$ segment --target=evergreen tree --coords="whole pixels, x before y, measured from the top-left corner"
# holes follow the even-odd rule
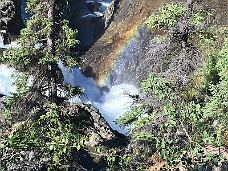
[[[0,168],[4,170],[41,170],[61,169],[74,168],[78,167],[77,151],[84,145],[85,138],[83,131],[85,123],[92,123],[89,116],[88,112],[78,106],[62,101],[80,93],[80,89],[64,84],[62,73],[57,62],[61,62],[68,67],[76,66],[80,63],[76,58],[76,54],[73,50],[75,44],[80,42],[75,39],[78,32],[68,27],[68,21],[64,19],[64,13],[67,8],[67,4],[65,0],[27,0],[27,10],[32,16],[27,22],[26,28],[22,29],[20,36],[17,41],[18,46],[7,49],[0,59],[9,66],[14,68],[16,72],[15,77],[16,92],[10,97],[6,112],[7,130],[4,130],[1,136],[0,153],[1,158],[0,163]],[[82,121],[81,117],[87,118]]]
[[[24,111],[29,110],[35,106],[42,107],[45,102],[59,102],[59,96],[58,98],[59,91],[64,89],[63,79],[62,74],[58,66],[58,61],[62,61],[65,66],[71,67],[79,64],[76,58],[76,53],[71,50],[79,41],[75,39],[77,32],[68,27],[68,21],[64,19],[64,11],[67,7],[66,2],[61,0],[29,0],[27,3],[27,12],[31,13],[31,17],[27,22],[27,27],[21,30],[20,38],[17,41],[18,47],[6,50],[1,60],[10,66],[15,68],[16,72],[18,72],[15,83],[17,87],[16,101],[14,106]]]

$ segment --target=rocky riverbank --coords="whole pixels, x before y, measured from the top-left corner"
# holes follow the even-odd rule
[[[124,147],[127,141],[127,137],[123,135],[112,129],[101,115],[97,109],[91,105],[82,103],[72,104],[69,103],[68,105],[73,105],[67,109],[71,108],[77,111],[80,116],[78,117],[82,120],[89,120],[94,121],[83,130],[83,134],[89,139],[85,143],[85,148],[79,151],[78,156],[79,154],[79,159],[81,167],[85,169],[89,169],[99,170],[106,167],[106,163],[103,158],[104,156],[94,152],[96,146],[105,146],[107,149],[117,147]],[[9,123],[5,119],[3,114],[6,108],[7,100],[7,96],[0,95],[0,130],[1,142],[5,137],[12,136],[14,132],[21,128],[29,120],[17,122],[9,127]],[[12,168],[13,170],[17,170],[21,168],[28,170],[32,169],[35,167],[40,167],[45,164],[45,159],[40,159],[37,155],[38,151],[29,151],[31,152],[26,151],[22,152],[24,156],[19,163],[11,165],[8,162],[8,168]],[[7,151],[5,148],[2,160],[7,159],[11,155],[11,151]],[[30,166],[27,166],[26,163],[34,163]]]

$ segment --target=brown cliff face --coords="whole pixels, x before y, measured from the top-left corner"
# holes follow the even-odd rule
[[[110,17],[111,21],[104,33],[94,44],[82,57],[84,61],[84,66],[83,68],[87,76],[94,77],[98,84],[102,78],[108,75],[113,64],[121,50],[129,39],[136,33],[139,27],[147,18],[150,14],[158,8],[165,3],[171,2],[174,0],[142,0],[138,1],[134,0],[116,0],[114,6],[114,14]],[[209,8],[213,10],[214,15],[215,13],[215,20],[222,24],[227,24],[227,16],[228,2],[225,0],[216,1],[218,0],[206,0],[202,4]]]
[[[107,75],[109,71],[113,61],[118,54],[121,47],[123,47],[126,42],[136,31],[138,26],[142,24],[150,14],[153,9],[157,8],[161,5],[166,2],[171,2],[171,0],[144,0],[140,1],[132,0],[119,0],[115,1],[115,5],[114,12],[113,16],[111,18],[111,22],[107,28],[104,33],[100,38],[88,51],[83,57],[85,61],[85,65],[84,67],[86,76],[92,76],[95,80],[99,82],[100,77],[103,77],[103,75]]]

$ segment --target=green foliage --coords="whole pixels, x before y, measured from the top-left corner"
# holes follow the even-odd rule
[[[84,90],[82,90],[84,89],[78,86],[77,87],[73,86],[72,85],[67,83],[67,84],[64,85],[64,87],[66,91],[65,93],[67,94],[65,96],[69,99],[77,96],[83,93]]]
[[[115,122],[120,125],[120,127],[128,126],[130,125],[140,117],[143,113],[142,108],[137,106],[138,107],[134,106],[130,108],[130,110],[126,112],[124,116],[120,116]]]
[[[168,83],[163,76],[162,73],[160,73],[156,75],[154,74],[149,74],[149,76],[141,82],[142,88],[144,93],[152,92],[157,96],[159,97],[159,101],[163,100],[167,95],[172,101],[173,99],[172,86],[168,84]]]
[[[119,164],[120,165],[120,169],[123,171],[127,171],[128,169],[126,167],[126,162],[130,162],[132,158],[132,155],[134,154],[125,153],[127,154],[125,154],[122,156],[121,156]]]
[[[217,26],[202,29],[202,23],[204,19],[211,16],[210,12],[200,9],[196,10],[190,7],[187,9],[180,4],[170,3],[159,9],[159,14],[154,14],[145,22],[149,28],[166,30],[169,35],[174,46],[173,52],[177,51],[179,44],[186,50],[179,50],[185,54],[193,48],[198,48],[202,53],[196,55],[203,55],[205,61],[205,65],[194,73],[190,73],[194,76],[190,77],[189,85],[180,85],[175,78],[167,79],[167,72],[166,76],[161,73],[151,74],[141,82],[142,87],[140,96],[135,106],[131,107],[130,111],[126,112],[123,116],[117,119],[117,123],[123,126],[129,126],[131,129],[131,141],[125,153],[130,154],[131,158],[128,162],[123,156],[120,163],[122,170],[131,168],[133,170],[145,170],[154,164],[156,167],[156,162],[149,163],[148,160],[155,154],[159,155],[165,163],[165,170],[173,169],[171,170],[179,169],[180,164],[185,170],[198,170],[215,167],[224,162],[223,155],[217,149],[223,149],[227,144],[228,90],[227,76],[228,74],[227,27],[220,28]],[[135,154],[135,149],[140,152]],[[186,92],[188,97],[184,99]],[[194,91],[192,95],[190,91]],[[212,148],[211,152],[208,148]],[[183,40],[185,44],[183,47]],[[201,78],[195,78],[197,76]]]
[[[47,160],[42,164],[48,165],[48,167],[56,168],[60,168],[64,165],[68,165],[71,158],[76,156],[72,156],[74,153],[84,147],[84,144],[87,138],[78,132],[80,126],[73,121],[79,118],[79,114],[74,111],[71,113],[61,109],[62,107],[66,108],[66,106],[59,107],[55,104],[51,104],[47,110],[42,112],[38,114],[32,120],[21,124],[21,126],[13,133],[11,137],[7,138],[4,142],[4,148],[13,149],[19,151],[37,151],[36,157]],[[18,160],[15,157],[14,160]],[[23,154],[21,157],[23,158]]]
[[[216,26],[203,29],[202,22],[212,14],[206,10],[193,8],[192,3],[186,9],[182,4],[174,3],[170,3],[159,9],[158,14],[152,14],[150,18],[145,22],[149,28],[156,29],[163,29],[171,38],[173,48],[170,54],[175,57],[177,51],[182,52],[182,55],[186,55],[193,49],[201,50],[201,53],[191,53],[190,58],[197,58],[196,54],[204,56],[205,64],[199,71],[195,71],[189,79],[188,84],[181,84],[175,77],[170,78],[166,73],[155,73],[151,74],[141,82],[141,94],[133,107],[121,117],[117,119],[117,123],[123,126],[130,126],[132,134],[130,134],[131,142],[124,153],[131,156],[129,162],[123,156],[119,165],[124,169],[141,170],[145,170],[154,164],[156,167],[156,162],[153,158],[152,164],[148,161],[154,154],[158,154],[164,164],[165,170],[176,170],[181,166],[187,170],[193,170],[210,169],[224,162],[223,156],[218,149],[225,148],[222,146],[227,146],[227,123],[228,89],[227,84],[228,66],[228,51],[227,26],[221,29]],[[199,75],[201,78],[194,78]],[[187,57],[180,56],[182,59]],[[192,95],[189,91],[193,91]],[[208,150],[209,146],[212,150]],[[135,152],[136,148],[138,152]]]
[[[25,72],[21,73],[17,73],[13,75],[13,77],[15,80],[15,81],[13,85],[17,86],[16,87],[17,96],[19,96],[23,97],[24,94],[29,91],[29,77],[31,81],[31,79],[29,73]]]
[[[77,53],[73,51],[74,46],[80,42],[76,38],[77,34],[77,30],[73,30],[68,26],[69,22],[64,19],[64,11],[66,6],[67,6],[65,1],[53,1],[54,5],[53,21],[47,14],[49,9],[48,6],[50,2],[34,0],[29,0],[27,3],[27,11],[32,14],[31,18],[27,21],[26,28],[22,29],[19,37],[16,41],[18,46],[9,48],[3,52],[3,56],[0,57],[0,61],[4,62],[9,66],[14,68],[16,73],[14,85],[16,86],[17,93],[13,95],[10,101],[13,108],[11,109],[18,112],[19,114],[22,109],[25,114],[29,113],[32,108],[42,108],[44,104],[49,100],[56,103],[60,101],[64,98],[69,98],[81,93],[81,90],[77,87],[72,87],[64,84],[63,76],[57,62],[61,61],[63,65],[69,68],[79,65],[79,61],[76,55]],[[53,46],[50,52],[50,42],[49,37],[51,37]],[[32,99],[31,105],[25,105]]]
[[[197,27],[201,25],[202,25],[202,21],[204,20],[206,16],[211,16],[211,13],[208,11],[200,9],[201,10],[194,11],[191,15],[191,20],[193,25]]]
[[[11,135],[5,134],[3,145],[1,148],[1,160],[2,168],[9,169],[7,165],[9,162],[25,170],[26,161],[21,163],[19,159],[27,158],[25,154],[34,153],[35,159],[28,160],[30,168],[39,169],[43,166],[53,170],[57,170],[65,166],[69,167],[71,160],[77,163],[77,151],[84,147],[85,137],[82,130],[87,126],[91,125],[92,121],[86,111],[77,108],[76,105],[69,106],[69,103],[65,103],[64,100],[68,100],[82,92],[80,88],[65,84],[62,73],[58,65],[59,61],[69,68],[79,65],[79,61],[73,49],[79,42],[76,38],[78,31],[72,29],[68,26],[69,22],[64,19],[64,13],[68,3],[64,1],[28,0],[26,10],[33,16],[27,21],[26,28],[22,29],[19,37],[16,41],[18,45],[5,50],[0,58],[0,61],[15,69],[15,83],[17,92],[12,95],[9,99],[6,112],[9,123],[9,130],[12,130]],[[16,130],[13,129],[16,124]],[[53,1],[54,5],[50,5]],[[50,8],[53,13],[50,13]]]
[[[152,14],[145,23],[146,24],[147,24],[149,28],[157,28],[168,27],[172,27],[176,24],[179,17],[183,15],[184,11],[185,13],[187,9],[180,4],[172,3],[168,3],[170,4],[165,4],[165,6],[159,9],[159,15],[155,14]]]
[[[156,104],[146,104],[144,100],[142,106],[150,106],[151,110],[147,111],[143,110],[144,115],[140,113],[137,118],[135,118],[134,122],[130,122],[132,125],[132,138],[133,142],[138,142],[139,146],[143,144],[155,144],[148,147],[151,151],[148,154],[147,145],[143,145],[145,149],[138,154],[138,158],[144,154],[145,154],[143,161],[148,159],[152,153],[152,148],[156,148],[156,153],[167,163],[169,167],[174,167],[180,163],[187,162],[186,168],[190,169],[196,166],[203,166],[207,162],[214,164],[213,157],[217,157],[218,160],[223,159],[215,154],[211,154],[211,157],[204,158],[203,150],[205,144],[210,144],[216,146],[221,146],[221,129],[211,126],[213,123],[204,116],[201,105],[196,103],[193,101],[188,102],[177,99],[176,91],[172,83],[167,82],[161,73],[159,74],[150,74],[148,78],[142,81],[142,89],[144,93],[151,98],[154,98]],[[129,117],[128,112],[119,119],[123,121],[124,119]],[[131,109],[136,111],[130,113],[137,112],[137,106]],[[200,161],[197,162],[192,158],[196,158]],[[125,125],[130,125],[127,121]],[[142,167],[136,166],[138,167],[142,169]]]
[[[134,141],[151,141],[157,137],[152,137],[154,136],[147,132],[137,132],[135,133],[134,133],[133,137]],[[149,119],[148,120],[149,122]]]
[[[228,130],[227,126],[228,114],[228,76],[227,78],[228,72],[228,39],[226,36],[222,47],[218,52],[218,56],[216,58],[214,69],[217,73],[218,80],[216,83],[212,82],[209,83],[209,89],[211,93],[207,98],[208,102],[207,102],[203,111],[204,113],[204,117],[215,119],[214,123],[215,122],[218,122],[216,126],[226,132]],[[206,68],[210,67],[210,65],[206,65]],[[227,36],[227,31],[226,34]],[[224,142],[227,144],[225,141]]]
[[[218,71],[216,68],[216,64],[218,59],[218,55],[219,51],[217,51],[221,48],[221,44],[220,42],[224,40],[219,40],[220,35],[219,34],[221,33],[216,33],[215,29],[219,30],[221,30],[216,27],[211,27],[206,31],[202,31],[199,33],[200,43],[200,47],[203,53],[204,55],[205,53],[205,62],[206,64],[202,67],[201,71],[203,76],[203,86],[208,92],[210,84],[216,84],[219,82],[219,78]]]
[[[0,57],[0,61],[1,61],[14,68],[18,75],[30,75],[33,81],[30,81],[30,84],[24,82],[24,88],[20,85],[19,85],[18,81],[22,82],[22,77],[15,80],[15,84],[18,92],[24,92],[25,90],[38,89],[43,95],[47,88],[49,92],[53,91],[55,92],[51,92],[57,96],[57,86],[59,86],[63,89],[64,88],[63,77],[57,63],[58,61],[62,62],[64,66],[71,67],[79,65],[79,61],[76,55],[77,53],[73,51],[74,46],[80,42],[76,38],[77,34],[77,30],[73,30],[68,26],[69,22],[64,19],[63,13],[66,5],[64,1],[60,3],[56,0],[55,3],[53,21],[49,19],[47,13],[49,9],[46,1],[31,0],[27,2],[27,11],[31,13],[32,17],[27,21],[26,28],[22,29],[19,37],[16,41],[18,45],[17,47],[12,47],[8,49],[3,52],[3,56]],[[53,35],[52,38],[53,43],[52,52],[50,52],[48,38],[51,31]],[[24,81],[28,81],[28,79],[24,79]],[[57,7],[58,4],[61,7]],[[52,86],[56,84],[56,87]]]
[[[206,102],[203,112],[205,117],[209,119],[210,117],[215,122],[219,122],[218,127],[221,127],[221,129],[227,130],[227,127],[224,125],[227,125],[227,95],[228,90],[227,85],[227,56],[227,37],[228,33],[227,30],[227,26],[221,27],[215,26],[210,28],[210,32],[205,32],[201,33],[201,40],[202,50],[206,57],[206,63],[201,71],[203,76],[203,80],[202,84],[205,92]]]
[[[223,48],[219,51],[218,57],[218,61],[216,65],[216,69],[218,70],[218,75],[219,75],[221,80],[226,81],[228,81],[228,67],[227,69],[228,63],[228,37],[226,37],[223,44]],[[227,34],[228,36],[228,31]]]
[[[107,162],[109,167],[112,169],[116,168],[115,167],[115,165],[114,165],[116,161],[116,156],[117,150],[113,148],[109,150],[108,149],[108,154],[105,159],[106,159]]]
[[[146,125],[152,120],[155,118],[156,114],[155,112],[149,115],[146,115],[138,117],[135,123],[134,122],[135,128],[133,129],[140,129],[144,127]]]
[[[177,3],[170,3],[166,4],[161,8],[160,8],[156,14],[152,14],[145,22],[146,25],[159,35],[162,33],[163,37],[166,36],[172,44],[173,48],[171,54],[175,51],[182,51],[183,49],[191,47],[193,44],[197,44],[198,42],[196,41],[198,33],[202,31],[203,29],[208,23],[202,25],[202,21],[209,18],[212,14],[208,10],[200,9],[196,9],[193,7],[195,2],[191,2],[194,4],[189,4],[179,3],[175,2]],[[174,54],[171,55],[174,56]]]
[[[55,58],[51,57],[47,49],[46,42],[46,36],[50,28],[54,24],[48,20],[46,16],[39,13],[35,13],[30,19],[27,23],[27,27],[21,30],[21,33],[19,39],[17,39],[18,47],[13,47],[8,50],[4,51],[4,55],[1,59],[2,61],[6,61],[8,65],[14,67],[20,71],[28,70],[30,67],[34,67],[34,65],[38,65],[42,64],[43,65],[52,62],[56,62],[61,59],[66,65],[70,67],[77,65],[79,65],[75,59],[76,53],[71,51],[75,44],[79,43],[79,41],[75,39],[78,32],[68,27],[68,21],[66,20],[59,21],[58,39],[56,39],[55,44]],[[43,8],[38,10],[44,10]]]
[[[165,4],[162,8],[159,9],[158,14],[153,14],[147,19],[145,23],[149,28],[154,29],[163,29],[167,30],[171,28],[177,27],[177,24],[180,24],[180,21],[183,20],[188,20],[188,24],[190,30],[191,27],[199,27],[202,23],[202,22],[207,16],[211,16],[211,14],[209,11],[201,9],[193,11],[192,10],[189,14],[188,8],[184,7],[184,5],[179,3],[167,3],[169,4]]]

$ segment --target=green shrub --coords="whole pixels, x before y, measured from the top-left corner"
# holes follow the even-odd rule
[[[154,28],[171,27],[175,26],[176,23],[180,16],[182,16],[187,9],[182,5],[180,4],[174,3],[170,3],[165,5],[163,5],[165,6],[159,9],[159,14],[161,15],[153,14],[151,15],[145,23],[147,24],[149,28]]]
[[[23,122],[17,126],[16,130],[12,131],[11,136],[5,138],[2,145],[1,149],[2,153],[1,158],[2,168],[12,165],[18,166],[13,169],[19,168],[24,169],[26,162],[30,163],[30,169],[35,169],[43,167],[59,169],[63,167],[67,168],[72,166],[71,160],[77,161],[77,151],[84,147],[84,144],[87,138],[79,131],[85,128],[88,124],[80,121],[82,113],[77,113],[77,106],[59,106],[59,107],[55,104],[51,104],[46,111],[41,111],[34,117],[30,120]],[[26,161],[28,157],[31,152],[33,153],[33,158],[29,161]],[[16,154],[9,154],[13,152]],[[74,122],[78,120],[78,123]],[[21,164],[20,159],[22,162]]]

